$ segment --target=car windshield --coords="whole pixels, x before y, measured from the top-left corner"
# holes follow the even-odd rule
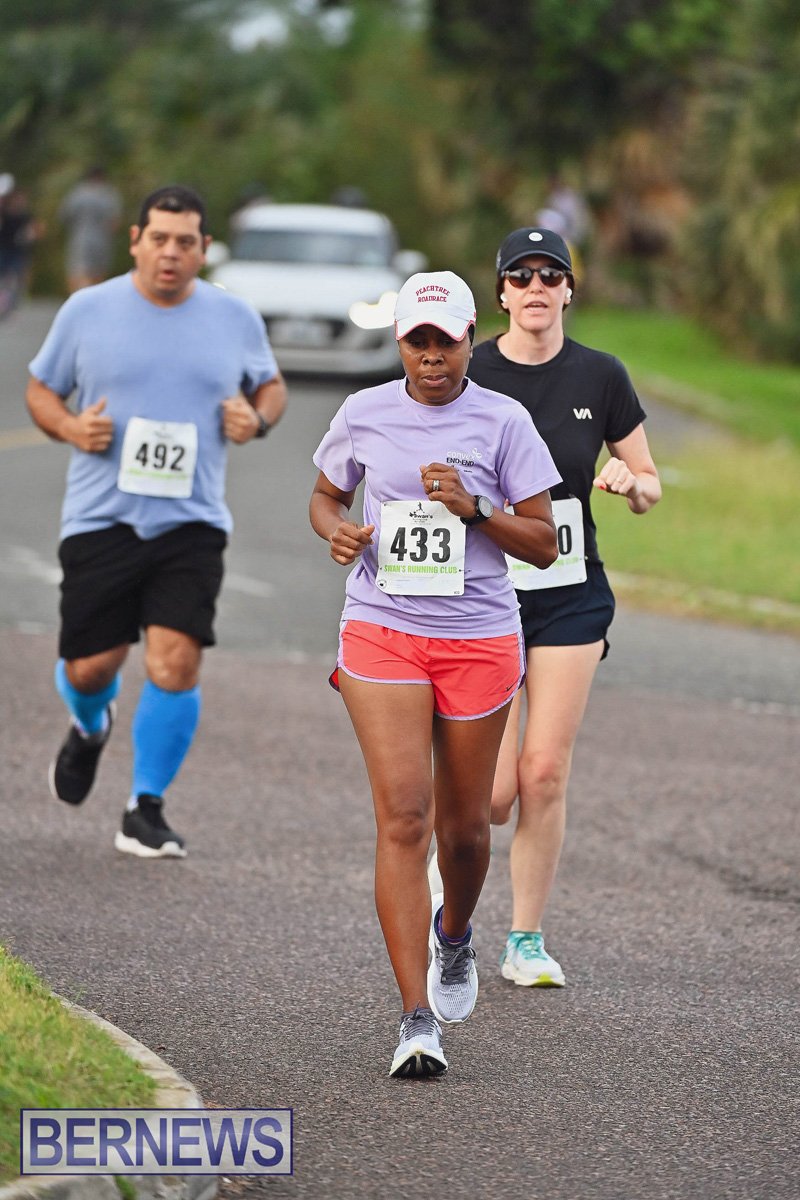
[[[251,229],[241,231],[235,238],[232,249],[233,259],[260,262],[362,266],[390,266],[393,247],[388,238],[379,234],[362,234],[345,232],[312,230]]]

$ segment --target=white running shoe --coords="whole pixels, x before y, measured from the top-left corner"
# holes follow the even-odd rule
[[[412,1012],[404,1013],[400,1025],[400,1039],[390,1069],[390,1076],[401,1078],[432,1077],[447,1071],[448,1064],[441,1047],[441,1027],[430,1009],[417,1006]]]
[[[504,978],[522,986],[551,987],[565,987],[565,976],[560,964],[545,951],[542,932],[511,931],[508,936],[505,948],[500,960],[501,972]]]
[[[472,932],[464,944],[452,945],[441,942],[435,931],[435,919],[444,902],[442,893],[432,897],[432,907],[433,913],[429,941],[432,957],[427,976],[427,988],[429,1004],[436,1017],[444,1023],[462,1023],[471,1015],[476,1003],[478,992],[478,978],[476,966],[476,953],[472,945]]]

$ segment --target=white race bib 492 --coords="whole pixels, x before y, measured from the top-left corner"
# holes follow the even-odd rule
[[[464,571],[466,528],[459,518],[451,513],[441,501],[396,500],[382,503],[376,584],[382,591],[393,594],[426,595],[462,595],[464,591]]]
[[[193,423],[163,422],[134,416],[128,422],[123,443],[117,486],[121,491],[131,494],[168,498],[189,498],[192,493],[198,443],[197,426]]]
[[[583,515],[580,500],[574,496],[567,499],[552,501],[552,509],[558,540],[559,556],[549,568],[541,569],[507,555],[508,572],[515,589],[525,591],[557,587],[584,582],[587,578],[585,561]]]

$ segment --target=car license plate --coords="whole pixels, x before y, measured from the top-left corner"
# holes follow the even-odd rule
[[[331,331],[329,322],[317,320],[287,319],[279,319],[268,323],[268,331],[270,340],[277,345],[309,347],[320,347],[327,346],[331,339]]]

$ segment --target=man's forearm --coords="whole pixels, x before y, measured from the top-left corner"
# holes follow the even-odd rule
[[[270,427],[276,425],[284,413],[287,403],[287,390],[283,377],[279,374],[275,378],[260,386],[250,399],[256,411],[261,415]]]
[[[75,415],[69,411],[63,398],[35,378],[30,377],[26,393],[26,403],[30,414],[35,424],[47,435],[57,441],[70,442],[69,432],[76,421]]]

